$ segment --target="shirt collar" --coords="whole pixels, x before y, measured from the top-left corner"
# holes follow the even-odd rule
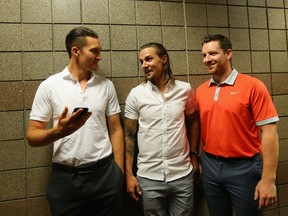
[[[155,85],[151,82],[152,81],[147,80],[147,84],[151,89],[152,91],[156,91],[157,90],[158,92],[159,88]],[[169,80],[166,87],[167,87],[166,90],[167,92],[169,89],[173,89],[174,85],[175,85],[173,81],[172,83],[171,80]]]
[[[68,69],[68,66],[62,71],[63,79],[72,80],[76,80],[71,74]],[[96,76],[95,75],[93,72],[90,72],[90,77],[89,82],[93,82]]]
[[[234,85],[235,81],[237,77],[238,73],[236,69],[233,69],[229,76],[225,79],[227,80],[225,80],[218,85],[224,84],[230,85]],[[217,86],[217,84],[214,79],[212,75],[210,79],[209,86],[211,86],[212,84],[216,84]]]

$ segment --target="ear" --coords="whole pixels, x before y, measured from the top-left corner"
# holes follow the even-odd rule
[[[229,59],[231,59],[233,54],[232,49],[229,49],[226,51],[227,55],[227,59],[231,60]]]
[[[72,47],[71,50],[71,54],[75,56],[78,56],[79,50],[77,47]]]
[[[162,62],[164,66],[167,62],[168,60],[168,59],[167,55],[165,55],[162,57]]]

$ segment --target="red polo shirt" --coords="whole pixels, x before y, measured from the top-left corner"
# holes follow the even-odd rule
[[[204,151],[218,156],[227,157],[249,157],[260,152],[261,142],[257,127],[274,122],[279,120],[277,113],[267,89],[261,81],[253,77],[239,73],[234,69],[227,79],[222,83],[218,85],[214,82],[212,78],[197,88],[196,95],[197,107],[199,111],[201,120],[202,140],[204,147]]]

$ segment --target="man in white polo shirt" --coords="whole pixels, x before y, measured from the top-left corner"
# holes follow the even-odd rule
[[[94,73],[98,68],[98,64],[101,59],[101,45],[97,34],[89,28],[79,27],[70,31],[66,37],[66,46],[69,57],[69,65],[61,72],[53,75],[41,83],[36,93],[33,103],[27,133],[27,141],[32,146],[43,146],[53,143],[53,162],[52,177],[47,189],[47,195],[53,216],[63,215],[76,216],[94,215],[101,216],[112,216],[121,215],[121,202],[123,174],[124,141],[122,128],[119,117],[120,109],[115,89],[111,81]],[[51,119],[54,126],[50,129],[45,129]]]

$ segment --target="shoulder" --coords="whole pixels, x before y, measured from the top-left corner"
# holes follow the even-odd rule
[[[266,88],[265,84],[259,79],[250,75],[246,74],[239,73],[237,77],[236,82],[241,82],[241,84],[245,84],[249,86],[261,87],[265,87]]]

